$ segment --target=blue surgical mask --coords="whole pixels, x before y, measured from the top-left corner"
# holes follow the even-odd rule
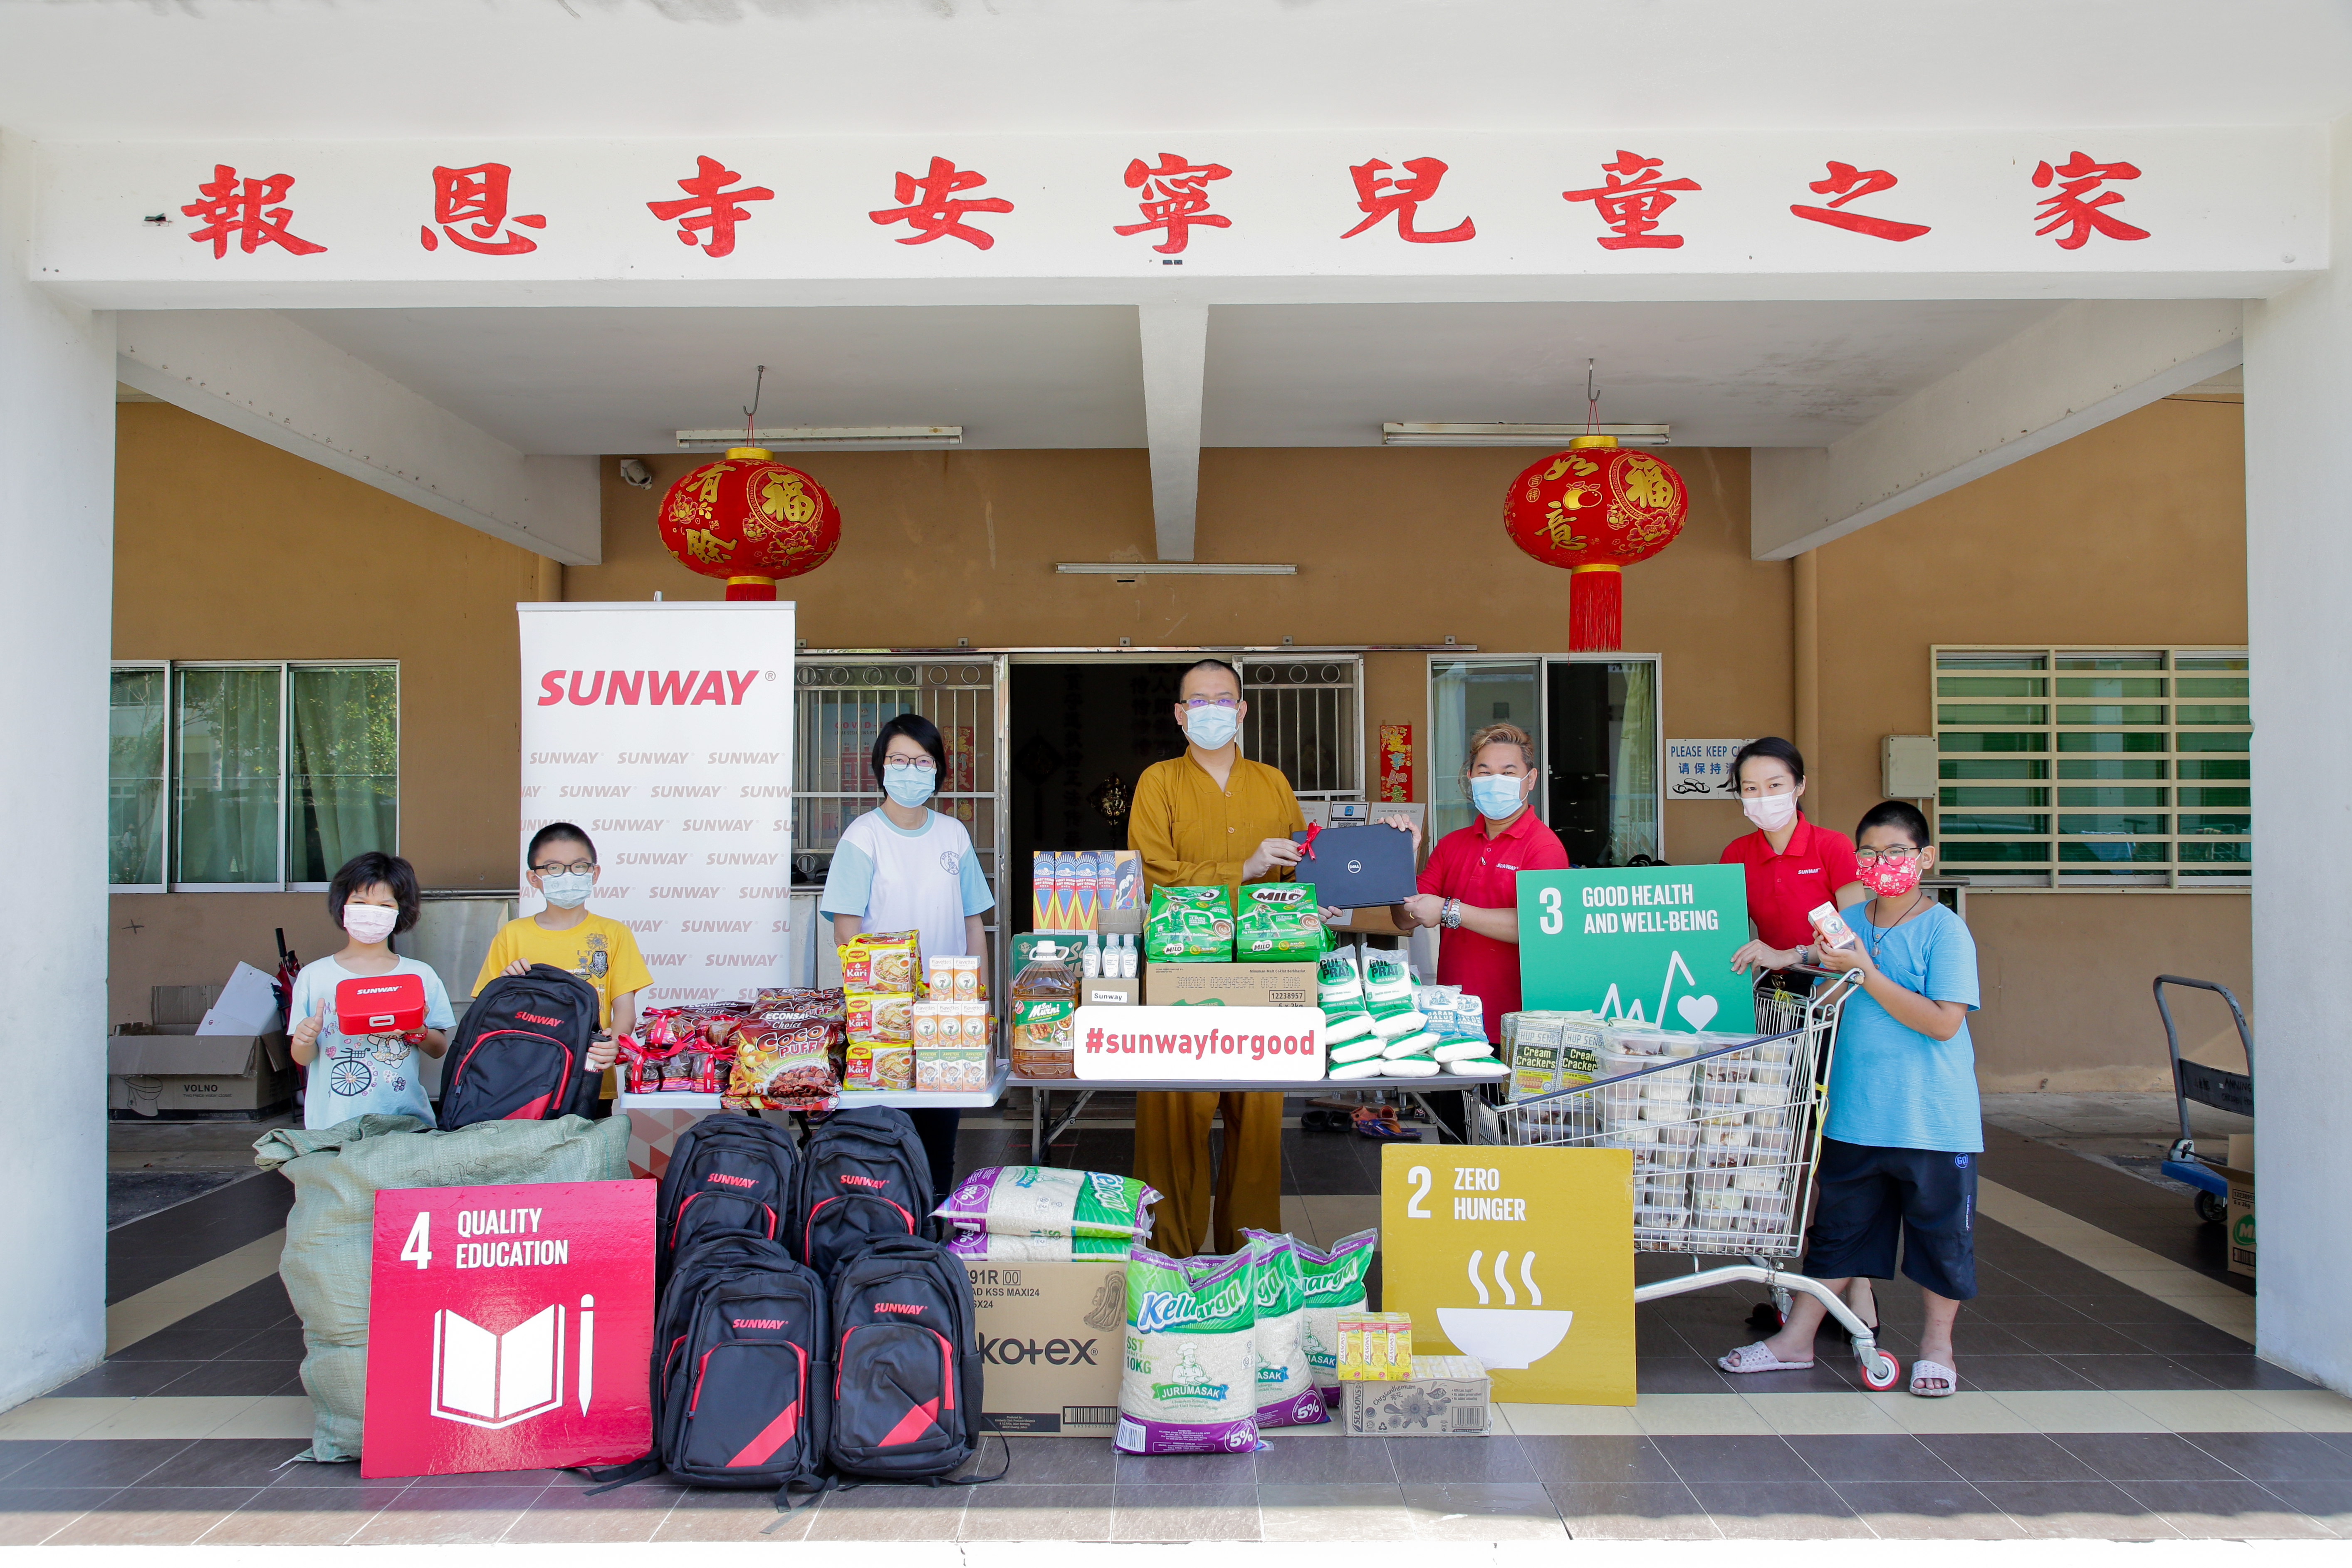
[[[1237,709],[1211,705],[1189,710],[1183,731],[1191,743],[1205,751],[1219,751],[1233,740],[1237,731],[1239,720]]]
[[[1508,818],[1517,812],[1523,805],[1522,778],[1509,775],[1489,774],[1471,778],[1469,788],[1473,804],[1485,817],[1498,820]]]
[[[564,872],[540,875],[540,889],[547,902],[552,907],[563,909],[576,908],[585,903],[590,896],[594,881],[593,872]]]
[[[886,765],[883,771],[883,786],[890,800],[904,807],[920,806],[933,795],[936,785],[935,770]]]

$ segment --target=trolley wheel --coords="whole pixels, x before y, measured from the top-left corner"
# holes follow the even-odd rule
[[[1901,1365],[1895,1358],[1885,1352],[1874,1350],[1869,1357],[1860,1359],[1859,1371],[1863,1385],[1873,1392],[1885,1392],[1894,1389],[1901,1380]]]
[[[2195,1213],[2201,1221],[2210,1225],[2221,1225],[2226,1223],[2228,1208],[2226,1201],[2219,1194],[2199,1191],[2194,1199]]]

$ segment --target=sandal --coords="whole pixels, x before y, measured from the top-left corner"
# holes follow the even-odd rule
[[[1957,1389],[1957,1373],[1953,1369],[1942,1363],[1920,1358],[1913,1363],[1908,1388],[1912,1395],[1927,1398],[1949,1397]],[[1937,1382],[1942,1384],[1941,1387],[1931,1386]]]
[[[1717,1364],[1724,1371],[1737,1374],[1745,1374],[1811,1369],[1814,1363],[1811,1359],[1801,1362],[1782,1361],[1761,1341],[1739,1348],[1718,1359]]]

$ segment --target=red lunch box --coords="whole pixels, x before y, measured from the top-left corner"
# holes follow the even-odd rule
[[[352,978],[339,983],[334,995],[338,1031],[347,1036],[411,1033],[425,1027],[426,997],[420,975],[401,973],[383,976]]]

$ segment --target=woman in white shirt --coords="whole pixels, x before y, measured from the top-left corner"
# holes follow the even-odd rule
[[[859,817],[845,830],[835,851],[819,910],[831,918],[836,944],[866,931],[919,932],[923,958],[985,953],[982,916],[994,901],[964,825],[927,807],[948,764],[940,730],[921,715],[906,712],[883,724],[870,751],[870,768],[886,798],[880,807]],[[936,1195],[943,1199],[952,1188],[958,1110],[924,1109],[909,1112],[929,1156]]]

